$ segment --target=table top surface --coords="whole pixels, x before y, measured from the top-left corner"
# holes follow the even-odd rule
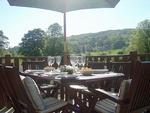
[[[53,80],[56,79],[54,80],[69,79],[73,79],[79,81],[85,81],[96,80],[109,79],[113,78],[124,77],[124,74],[122,73],[118,73],[110,72],[106,69],[94,69],[92,73],[93,74],[82,75],[84,74],[78,73],[68,74],[65,72],[57,72],[59,71],[51,72],[46,72],[43,70],[26,70],[25,73],[28,74],[44,78],[52,80],[53,78]],[[96,73],[93,72],[95,71]]]

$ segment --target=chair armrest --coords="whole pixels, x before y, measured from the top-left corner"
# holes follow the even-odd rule
[[[27,104],[20,100],[18,100],[18,102],[23,108],[28,109],[29,109],[29,106]]]
[[[88,88],[91,92],[95,93],[97,96],[98,97],[101,99],[107,98],[115,102],[116,103],[121,104],[119,105],[124,104],[125,104],[129,103],[129,99],[128,98],[124,99],[120,99],[118,95],[117,94],[115,95],[114,93],[108,92],[102,89],[98,89]]]

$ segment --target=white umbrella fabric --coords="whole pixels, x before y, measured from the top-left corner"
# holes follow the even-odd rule
[[[68,60],[67,62],[67,55],[66,38],[66,12],[77,10],[85,9],[100,8],[114,8],[120,0],[8,0],[8,1],[11,6],[15,6],[28,7],[44,9],[51,10],[59,12],[64,13],[64,64],[67,64]]]

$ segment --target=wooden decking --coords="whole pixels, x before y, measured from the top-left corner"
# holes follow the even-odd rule
[[[116,72],[120,72],[125,74],[125,79],[132,78],[134,77],[130,75],[134,75],[133,69],[135,68],[135,64],[137,60],[144,61],[150,60],[150,53],[142,54],[138,54],[134,52],[129,53],[131,54],[125,55],[110,55],[92,56],[87,56],[86,59],[86,66],[96,68],[100,68],[102,65],[102,67],[107,66],[108,69]],[[9,55],[4,56],[6,57],[0,57],[0,64],[15,66],[19,71],[20,67],[24,66],[23,63],[25,61],[29,61],[33,62],[33,61],[37,62],[38,61],[42,62],[44,61],[45,65],[47,65],[45,62],[47,62],[47,58],[46,56],[42,57],[12,57]],[[0,93],[1,91],[0,98],[0,113],[6,110],[9,113],[13,112],[11,100],[12,99],[8,98],[7,93],[2,93],[5,92],[5,88],[1,87],[0,86]],[[117,81],[109,80],[108,81],[104,81],[99,84],[95,84],[95,87],[100,87],[108,91],[110,91],[113,87],[115,90],[113,91],[118,92],[121,81]],[[93,98],[93,94],[92,97],[89,97],[88,92],[85,94],[80,93],[83,91],[76,90],[76,93],[74,90],[75,95],[76,95],[84,100],[88,101],[87,100],[87,96],[88,98]],[[59,90],[57,95],[59,95],[60,91]],[[64,87],[64,91],[66,91],[65,87]],[[84,108],[87,109],[89,108]],[[0,85],[1,86],[1,82]],[[64,92],[66,93],[68,92]],[[62,93],[61,95],[63,95]],[[66,98],[65,96],[64,98]],[[95,64],[97,65],[94,65]]]

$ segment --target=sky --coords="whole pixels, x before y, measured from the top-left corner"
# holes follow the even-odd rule
[[[89,9],[76,11],[68,12],[67,15],[67,23],[66,21],[67,27],[67,36],[82,34],[87,33],[93,33],[108,30],[112,30],[130,28],[136,28],[137,24],[142,21],[146,19],[150,19],[150,0],[120,0],[120,1],[115,8],[109,8]],[[22,38],[23,38],[24,34],[28,33],[29,30],[34,30],[32,29],[40,28],[45,31],[46,31],[49,26],[57,22],[58,23],[62,26],[63,26],[63,14],[58,12],[48,10],[32,8],[18,7],[14,6],[10,6],[7,0],[0,0],[0,30],[2,30],[5,36],[9,37],[9,46],[12,47],[16,46],[20,43]]]

